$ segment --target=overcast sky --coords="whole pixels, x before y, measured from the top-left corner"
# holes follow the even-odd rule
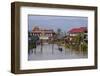
[[[88,23],[88,18],[86,17],[81,17],[67,16],[50,16],[36,15],[29,15],[28,18],[28,30],[31,31],[34,26],[37,26],[42,28],[53,29],[55,32],[59,27],[62,31],[66,32],[72,28],[83,27],[87,27]]]

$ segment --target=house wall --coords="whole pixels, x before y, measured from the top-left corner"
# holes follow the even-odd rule
[[[69,34],[69,36],[77,36],[77,34]]]

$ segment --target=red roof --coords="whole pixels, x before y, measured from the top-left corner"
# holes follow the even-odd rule
[[[81,27],[79,28],[74,28],[68,31],[68,33],[81,33],[87,31],[87,27]]]
[[[42,29],[38,27],[34,27],[32,31],[34,33],[42,33],[42,32],[47,33],[50,34],[48,33],[52,33],[55,32],[51,29]]]

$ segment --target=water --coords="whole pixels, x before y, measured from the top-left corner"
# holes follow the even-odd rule
[[[62,59],[73,59],[86,58],[88,57],[86,51],[85,53],[82,51],[77,51],[65,48],[62,46],[61,45],[62,51],[58,49],[58,45],[56,44],[43,44],[43,46],[39,45],[38,45],[36,49],[30,49],[29,53],[28,54],[28,60],[49,60]]]

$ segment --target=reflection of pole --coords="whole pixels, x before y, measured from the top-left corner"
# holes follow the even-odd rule
[[[34,50],[34,54],[36,54],[36,47]]]
[[[52,55],[54,52],[54,43],[52,43]]]
[[[65,53],[66,55],[66,41],[64,39],[64,43]]]
[[[65,48],[65,56],[66,54],[66,46]]]
[[[37,46],[35,41],[34,45],[35,49],[34,47],[34,54],[36,54],[36,46]]]
[[[34,49],[34,54],[36,54],[36,41],[34,44],[35,48]]]
[[[60,48],[59,43],[57,44],[58,46],[58,50]],[[59,40],[56,41],[59,42]]]
[[[41,38],[41,53],[43,53],[43,42]]]

